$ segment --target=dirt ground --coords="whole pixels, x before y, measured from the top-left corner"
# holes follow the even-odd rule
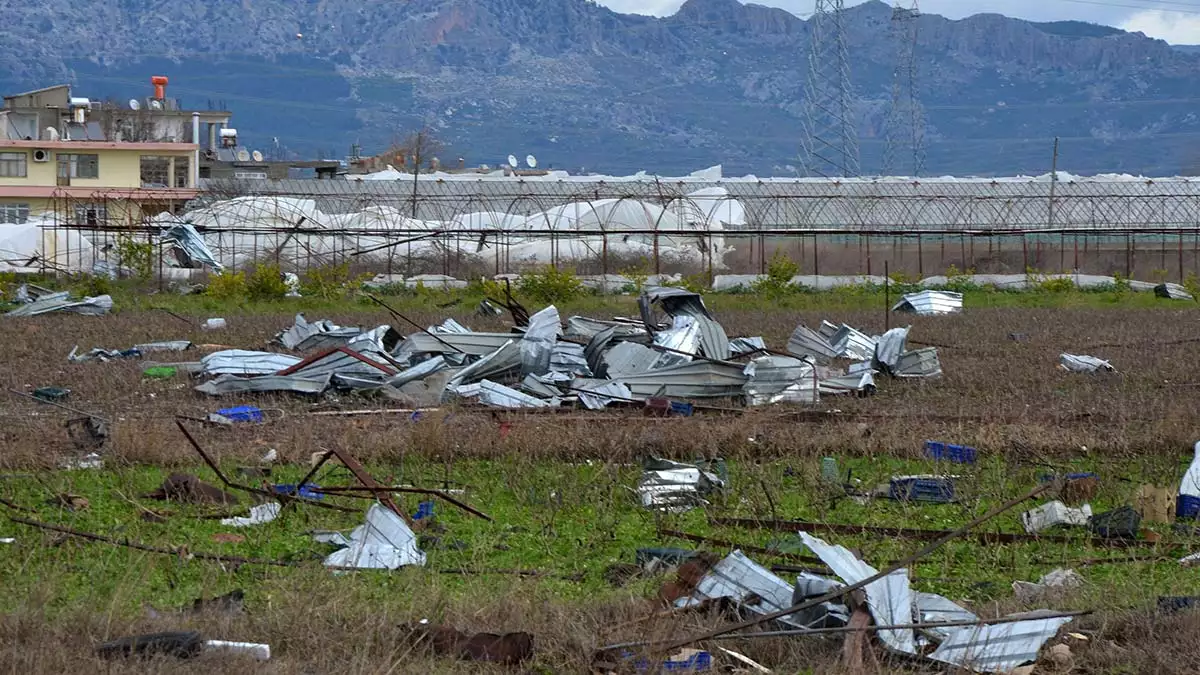
[[[881,380],[875,397],[824,399],[816,408],[773,407],[747,412],[659,420],[634,411],[527,413],[453,409],[435,414],[438,424],[413,424],[406,415],[314,416],[312,412],[393,406],[349,397],[315,401],[285,395],[216,400],[195,392],[184,377],[158,381],[142,378],[144,359],[68,364],[71,347],[123,349],[142,342],[185,339],[201,345],[198,352],[151,356],[155,360],[193,360],[216,345],[263,350],[271,336],[291,323],[291,313],[230,314],[225,332],[200,331],[201,316],[173,317],[164,312],[121,312],[105,317],[52,316],[0,321],[0,385],[23,393],[48,385],[71,389],[67,405],[114,421],[105,463],[109,469],[135,471],[142,467],[196,471],[202,467],[175,427],[175,415],[198,417],[231,404],[252,403],[268,411],[270,423],[228,431],[200,430],[197,438],[223,462],[253,462],[268,448],[277,448],[285,461],[303,468],[312,453],[336,446],[373,465],[488,460],[500,462],[634,462],[650,454],[685,460],[718,456],[749,464],[782,460],[816,466],[817,458],[918,458],[926,438],[968,444],[999,460],[1128,462],[1185,467],[1197,436],[1196,313],[1188,306],[1182,309],[978,309],[947,317],[890,317],[913,326],[909,341],[938,346],[945,376],[933,382]],[[276,657],[266,665],[206,657],[196,664],[161,661],[103,666],[106,672],[305,672],[309,673],[506,672],[503,668],[430,657],[397,639],[396,626],[421,616],[476,630],[526,630],[535,633],[540,655],[524,672],[582,672],[598,639],[623,624],[634,637],[676,637],[722,623],[716,615],[646,621],[654,591],[637,586],[591,601],[569,582],[538,582],[503,576],[461,586],[454,576],[407,569],[382,578],[333,577],[319,567],[285,575],[213,565],[198,572],[160,556],[130,556],[100,545],[47,535],[40,551],[10,555],[3,568],[17,602],[0,615],[0,662],[29,674],[99,668],[90,651],[97,638],[184,627],[235,640],[244,635],[271,644]],[[1143,673],[1200,673],[1194,646],[1200,620],[1190,615],[1159,616],[1129,609],[1114,596],[1113,606],[1069,626],[1087,636],[1069,667],[1042,664],[1038,672]],[[0,415],[0,483],[48,474],[62,459],[79,455],[63,426],[74,414],[6,392]],[[146,579],[125,566],[152,565],[158,583],[225,592],[228,574],[258,583],[253,608],[234,617],[130,613],[127,600]],[[884,330],[883,312],[731,311],[716,312],[730,335],[762,335],[769,346],[782,350],[797,323],[844,322],[871,334]],[[842,673],[842,640],[762,640],[723,644],[786,672]],[[1119,373],[1093,376],[1066,373],[1056,367],[1062,351],[1110,359]],[[103,593],[62,589],[61,582],[94,569],[110,574]],[[385,312],[355,310],[323,316],[343,325],[373,326],[390,322]],[[883,657],[868,672],[930,672],[924,664]],[[507,330],[507,317],[485,320],[461,314],[453,316],[476,330]],[[41,577],[35,562],[52,549],[59,567]],[[449,316],[436,310],[410,316],[426,326]],[[1120,593],[1120,582],[1108,582],[1089,598]],[[120,535],[126,527],[118,519],[106,524],[109,535]],[[1178,483],[1177,474],[1163,477],[1162,484]]]

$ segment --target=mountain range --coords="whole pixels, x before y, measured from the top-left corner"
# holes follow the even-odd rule
[[[150,75],[169,75],[168,93],[190,108],[229,107],[245,144],[272,155],[275,142],[298,156],[345,156],[353,142],[372,153],[417,127],[428,125],[448,145],[442,163],[496,164],[509,154],[536,154],[544,167],[611,172],[650,171],[671,175],[721,163],[727,174],[788,174],[800,166],[803,99],[811,24],[785,11],[731,0],[688,0],[676,14],[663,18],[619,14],[588,0],[208,0],[203,3],[149,0],[0,0],[0,88],[9,93],[70,81],[79,97],[146,97]],[[928,121],[926,174],[995,175],[1048,172],[1053,161],[1053,138],[1060,137],[1058,168],[1076,173],[1125,172],[1152,175],[1187,173],[1200,166],[1199,53],[1138,34],[1080,22],[1033,23],[990,13],[953,21],[932,14],[917,17],[917,89]],[[846,10],[844,18],[864,174],[880,171],[894,62],[890,6],[876,0]]]

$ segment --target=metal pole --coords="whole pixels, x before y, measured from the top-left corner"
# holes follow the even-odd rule
[[[890,329],[890,282],[889,261],[885,260],[885,267],[884,271],[885,281],[885,304],[884,308],[885,320],[885,332]]]
[[[1055,220],[1055,195],[1057,179],[1057,164],[1058,156],[1059,138],[1055,137],[1053,145],[1052,167],[1050,183],[1048,211],[1048,226],[1053,228]]]

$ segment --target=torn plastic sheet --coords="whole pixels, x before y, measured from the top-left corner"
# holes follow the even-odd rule
[[[550,370],[551,353],[562,330],[559,314],[555,306],[551,305],[530,316],[529,323],[520,342],[521,367],[524,374],[544,374]]]
[[[676,607],[686,607],[699,604],[704,601],[720,598],[729,598],[751,614],[763,615],[786,609],[793,605],[793,586],[746,556],[740,550],[736,550],[716,564],[700,579],[691,595],[675,601]],[[797,614],[782,616],[777,622],[802,629],[810,627]]]
[[[614,381],[575,379],[571,387],[578,396],[581,403],[589,409],[594,410],[604,409],[608,404],[615,402],[626,402],[634,398],[627,385]]]
[[[748,378],[743,388],[747,405],[754,406],[781,403],[799,403],[808,404],[820,402],[816,370],[811,362],[787,356],[762,356],[752,360],[743,368],[743,374]]]
[[[901,625],[913,623],[914,599],[909,584],[907,569],[899,569],[883,578],[865,586],[868,606],[877,625]],[[839,545],[832,545],[801,530],[799,535],[804,543],[847,584],[854,584],[878,574],[878,570],[865,563],[847,549]],[[909,654],[917,654],[914,632],[910,629],[878,630],[879,638],[892,650]]]
[[[331,374],[326,374],[322,377],[314,379],[292,376],[267,375],[252,377],[242,377],[226,374],[194,387],[196,391],[213,396],[242,393],[290,392],[299,394],[314,395],[323,393],[330,386]]]
[[[729,345],[731,356],[764,351],[767,349],[764,338],[755,336],[757,337],[743,337],[730,339]]]
[[[479,402],[490,407],[507,408],[535,408],[556,407],[562,403],[557,399],[545,400],[526,394],[501,384],[485,379],[479,383]]]
[[[1060,366],[1069,371],[1080,373],[1093,373],[1101,371],[1115,372],[1115,368],[1107,361],[1088,355],[1076,355],[1064,353],[1060,355]]]
[[[1041,647],[1056,635],[1060,628],[1071,621],[1072,617],[1048,618],[1038,618],[1039,611],[1025,614],[1012,615],[1008,618],[1029,616],[1028,620],[1011,623],[960,628],[952,630],[948,636],[929,657],[934,660],[979,672],[1007,673],[1023,664],[1036,661]]]
[[[300,358],[288,355],[268,352],[250,351],[233,349],[215,352],[202,357],[199,362],[203,365],[203,373],[209,375],[264,375],[273,374],[291,367],[301,362]]]
[[[56,312],[66,312],[92,316],[108,314],[113,306],[112,298],[108,295],[102,295],[94,297],[86,297],[78,301],[70,300],[67,291],[39,297],[36,301],[21,306],[4,314],[11,317],[32,316]]]
[[[394,569],[409,565],[424,566],[427,556],[417,547],[416,536],[400,516],[381,504],[375,502],[368,510],[364,524],[354,529],[348,538],[340,534],[319,534],[314,537],[317,541],[337,544],[346,547],[327,556],[323,563],[329,567],[347,567],[381,569]]]
[[[263,524],[273,521],[278,517],[281,511],[281,504],[277,502],[271,502],[251,507],[249,517],[235,517],[223,519],[219,522],[223,525],[238,527],[245,527]]]
[[[907,294],[893,307],[891,311],[910,312],[922,316],[940,315],[961,312],[963,308],[963,294],[954,292],[944,291],[925,290],[917,293]]]
[[[193,268],[198,265],[205,265],[219,273],[223,271],[224,267],[215,257],[202,237],[189,222],[181,222],[166,228],[161,235],[163,243],[173,243],[177,252],[176,256],[180,265],[185,268]]]
[[[1093,513],[1089,504],[1085,504],[1080,508],[1071,508],[1061,501],[1052,501],[1025,512],[1021,516],[1021,521],[1027,533],[1033,534],[1060,525],[1085,527]]]

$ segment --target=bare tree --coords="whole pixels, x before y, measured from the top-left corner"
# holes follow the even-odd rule
[[[432,168],[436,167],[437,154],[444,150],[444,145],[427,126],[417,131],[410,133],[398,142],[394,142],[388,156],[397,158],[398,163],[402,166],[407,166],[411,162],[413,177],[412,211],[411,217],[417,219],[418,198],[419,194],[418,180],[423,166],[427,164]]]

